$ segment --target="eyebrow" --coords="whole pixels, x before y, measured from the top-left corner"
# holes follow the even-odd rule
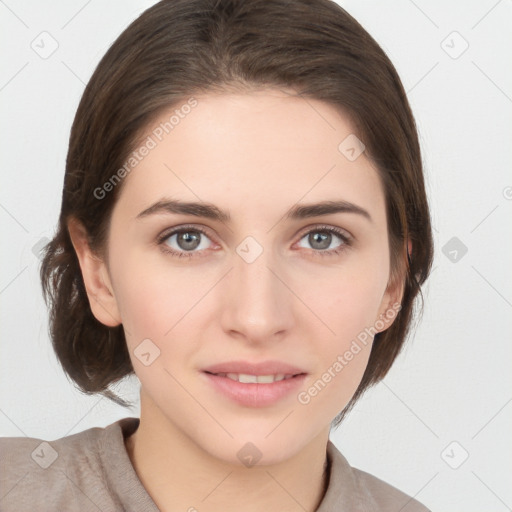
[[[158,201],[138,214],[136,219],[140,219],[152,215],[165,213],[189,215],[206,218],[226,223],[231,222],[231,217],[230,213],[220,209],[212,203],[204,202],[188,202],[164,198]],[[361,215],[372,223],[372,219],[367,210],[350,202],[342,200],[337,201],[325,201],[309,204],[295,205],[287,211],[284,217],[287,219],[298,220],[313,217],[327,215],[337,213],[349,213]]]

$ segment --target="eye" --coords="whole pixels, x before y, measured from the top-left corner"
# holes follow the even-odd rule
[[[209,239],[205,231],[196,227],[181,227],[179,228],[165,233],[158,239],[158,243],[161,247],[163,251],[177,257],[186,257],[199,256],[198,252],[209,248],[208,244],[204,243],[205,239]]]
[[[351,238],[343,231],[337,228],[328,226],[318,226],[310,230],[302,236],[301,240],[306,239],[307,242],[311,247],[316,255],[323,256],[333,256],[339,254],[351,246]],[[340,241],[334,248],[328,249],[337,237]]]
[[[205,230],[197,227],[181,226],[182,227],[167,231],[160,236],[157,241],[163,252],[167,253],[174,257],[201,257],[206,255],[205,250],[211,248],[205,240],[211,240]],[[337,255],[351,246],[351,237],[340,229],[330,226],[317,226],[303,234],[300,240],[306,239],[310,245],[314,255],[325,256],[332,256]],[[336,238],[340,241],[334,248],[328,249]]]

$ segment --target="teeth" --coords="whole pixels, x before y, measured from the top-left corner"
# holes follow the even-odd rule
[[[238,377],[238,381],[242,383],[258,383],[258,376],[245,374],[239,374]]]
[[[257,378],[257,382],[260,383],[271,383],[275,381],[275,376],[273,375],[268,375],[266,376],[258,376]]]
[[[294,376],[292,375],[279,374],[271,375],[259,375],[259,376],[247,374],[227,373],[220,373],[216,375],[226,377],[232,380],[238,381],[242,383],[264,383],[266,384],[291,378]]]

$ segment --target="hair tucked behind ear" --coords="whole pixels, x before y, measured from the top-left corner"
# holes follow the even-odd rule
[[[50,333],[54,349],[64,369],[81,391],[89,394],[100,393],[120,405],[127,407],[131,406],[130,402],[123,400],[107,387],[134,371],[129,356],[122,326],[111,328],[99,323],[92,313],[82,277],[77,257],[66,229],[60,229],[59,234],[46,246],[41,271],[43,292],[50,311]]]
[[[294,90],[303,97],[324,101],[342,111],[352,122],[357,136],[366,146],[365,155],[375,164],[385,191],[392,276],[404,283],[402,307],[392,325],[375,336],[368,365],[354,397],[334,423],[338,423],[365,391],[385,376],[402,348],[411,325],[415,299],[429,274],[433,255],[432,234],[416,125],[402,84],[393,65],[374,39],[339,5],[329,0],[163,0],[147,10],[122,33],[101,60],[85,89],[72,126],[66,165],[61,209],[57,234],[47,247],[41,271],[43,288],[50,310],[50,330],[54,349],[66,373],[87,393],[102,393],[118,403],[127,404],[108,389],[109,385],[133,372],[122,327],[110,328],[99,323],[91,312],[76,255],[68,233],[67,222],[73,216],[86,228],[92,250],[100,253],[106,249],[106,233],[113,207],[123,188],[122,181],[106,194],[104,186],[123,166],[150,122],[163,111],[198,93],[232,91],[274,87]],[[407,239],[412,240],[412,255],[407,257]]]

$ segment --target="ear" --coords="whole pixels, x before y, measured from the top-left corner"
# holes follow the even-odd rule
[[[392,324],[401,308],[401,303],[404,291],[405,269],[406,262],[403,262],[402,269],[399,273],[399,275],[391,275],[388,285],[382,299],[378,314],[379,314],[375,321],[375,327],[377,332],[381,332],[389,328]],[[407,252],[406,259],[412,255],[412,243],[409,238],[407,246]]]
[[[96,319],[103,324],[110,327],[114,327],[122,323],[112,286],[106,263],[91,250],[89,244],[86,230],[78,220],[73,218],[68,221],[68,229],[72,243],[77,255],[91,309]]]

